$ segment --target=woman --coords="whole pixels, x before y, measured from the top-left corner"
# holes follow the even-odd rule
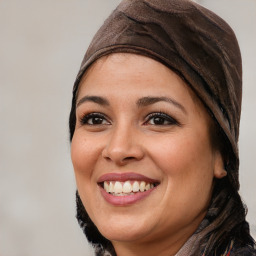
[[[208,10],[188,0],[124,0],[105,22],[94,38],[84,58],[74,86],[70,122],[71,155],[77,183],[77,218],[87,238],[95,248],[96,255],[167,255],[256,255],[255,243],[249,232],[249,226],[245,220],[246,210],[238,193],[239,186],[238,175],[239,159],[237,146],[241,106],[241,94],[242,74],[240,50],[235,36],[231,28],[220,18]]]

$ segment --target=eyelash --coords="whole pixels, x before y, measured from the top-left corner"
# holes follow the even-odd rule
[[[92,112],[94,113],[85,114],[80,120],[81,125],[89,125],[93,126],[98,125],[106,125],[111,124],[107,117],[103,114],[102,113]],[[160,126],[177,125],[181,125],[175,119],[165,113],[161,112],[153,112],[155,113],[150,113],[150,114],[146,116],[146,121],[142,124],[146,125],[150,125],[150,123],[149,122],[155,118],[159,118],[160,123],[156,124],[151,124],[152,125]],[[94,118],[94,122],[97,117],[98,118],[102,121],[101,122],[107,121],[106,122],[108,123],[93,123],[93,122],[89,123],[89,120]]]
[[[146,121],[145,124],[148,125],[149,121],[153,119],[154,118],[160,118],[160,120],[166,122],[166,121],[169,123],[161,124],[153,124],[151,125],[156,125],[158,126],[163,125],[161,126],[174,125],[179,125],[179,123],[172,117],[165,113],[161,112],[155,112],[150,114],[146,117]]]
[[[100,124],[95,124],[87,122],[90,121],[88,120],[95,118],[93,119],[98,118],[102,120],[106,120],[109,124],[110,122],[109,123],[108,118],[104,115],[103,114],[94,112],[95,113],[90,113],[83,116],[80,120],[81,125],[102,125],[102,123]]]

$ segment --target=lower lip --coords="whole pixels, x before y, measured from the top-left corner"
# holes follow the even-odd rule
[[[133,204],[147,197],[154,191],[156,187],[153,188],[144,192],[138,192],[134,194],[125,196],[115,196],[106,192],[102,187],[99,187],[102,195],[107,202],[113,205],[118,206],[124,206]]]

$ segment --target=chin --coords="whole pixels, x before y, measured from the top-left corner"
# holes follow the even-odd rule
[[[103,229],[100,230],[101,234],[106,238],[111,241],[125,242],[129,242],[138,241],[146,237],[149,232],[146,231],[148,230],[134,230],[129,227],[128,231],[127,228],[117,228],[113,227],[115,228],[107,228],[107,230]]]
[[[116,241],[131,242],[136,240],[140,240],[148,236],[149,233],[150,235],[154,225],[151,221],[151,225],[148,225],[148,221],[144,220],[141,220],[138,215],[138,217],[134,216],[130,217],[126,215],[127,216],[114,216],[103,222],[96,222],[96,226],[97,226],[101,234],[106,238],[111,241]]]

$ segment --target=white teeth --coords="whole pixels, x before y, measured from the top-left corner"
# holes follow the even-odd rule
[[[123,191],[123,187],[121,183],[122,182],[117,181],[116,183],[115,181],[114,189],[114,193],[118,194],[116,193],[122,193]]]
[[[140,190],[141,192],[145,191],[146,182],[142,181],[140,184]]]
[[[107,182],[104,182],[104,190],[109,193],[109,186]]]
[[[137,182],[136,180],[133,184],[133,190],[132,188],[133,192],[138,192],[140,188],[138,180]]]
[[[113,193],[114,191],[114,185],[111,181],[109,184],[109,193]]]
[[[135,193],[132,192],[130,193],[123,193],[113,194],[116,196],[122,196],[133,195]]]
[[[150,189],[150,184],[148,183],[145,187],[145,189],[146,191]]]
[[[131,193],[132,191],[132,186],[130,182],[128,181],[126,181],[123,185],[123,190],[122,188],[123,192],[124,193]]]
[[[103,187],[104,189],[107,193],[111,193],[116,196],[121,196],[135,194],[133,193],[148,191],[149,189],[153,189],[155,187],[154,184],[147,183],[144,181],[138,182],[140,181],[133,181],[135,182],[127,181],[123,182],[117,181],[109,181],[111,182],[106,181],[103,183]]]

